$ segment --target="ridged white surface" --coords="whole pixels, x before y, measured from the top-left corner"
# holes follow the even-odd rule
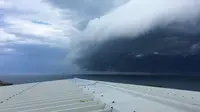
[[[35,83],[16,85],[10,86],[0,87],[0,112],[200,112],[200,92],[188,91],[172,89],[161,88],[155,87],[134,85],[130,84],[114,83],[99,81],[87,80],[79,79],[75,78],[75,79],[64,80],[50,81],[45,82]]]
[[[97,81],[78,79],[74,79],[74,82],[79,86],[85,91],[89,91],[94,94],[94,96],[98,97],[104,102],[108,105],[121,112],[174,112],[200,112],[200,92],[189,91],[173,89],[161,88],[157,87],[143,86],[130,84],[114,83],[109,82]]]
[[[69,80],[61,80],[57,81],[50,81],[38,83],[25,84],[10,86],[0,87],[0,100],[2,101],[0,105],[0,112],[94,112],[111,112],[111,109],[99,100],[94,98],[95,97],[91,94],[84,93],[81,88],[78,88],[74,83]]]

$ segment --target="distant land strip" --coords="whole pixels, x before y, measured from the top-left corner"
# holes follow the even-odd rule
[[[0,86],[4,86],[13,85],[12,83],[2,82],[0,79]]]

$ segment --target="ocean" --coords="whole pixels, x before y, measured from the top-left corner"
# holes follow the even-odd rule
[[[0,79],[1,81],[10,82],[14,84],[19,84],[35,82],[50,81],[54,80],[58,80],[74,78],[79,78],[91,80],[106,81],[111,82],[126,83],[128,84],[145,85],[157,87],[168,88],[185,90],[196,91],[200,91],[200,75],[175,75],[171,75],[163,74],[165,75],[160,74],[152,75],[130,74],[94,74],[96,75],[90,74],[83,74],[85,75],[77,74],[70,75],[65,74],[61,75],[62,74],[56,74],[52,75],[0,75]]]

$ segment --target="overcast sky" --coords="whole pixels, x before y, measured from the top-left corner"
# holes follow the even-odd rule
[[[173,21],[184,22],[190,22],[195,20],[200,11],[200,0],[0,0],[0,73],[54,73],[60,73],[73,71],[78,69],[78,67],[70,62],[70,60],[75,54],[71,53],[78,45],[76,44],[83,40],[103,40],[110,38],[118,37],[120,35],[137,35],[146,31],[162,22],[162,23],[168,24]]]
[[[0,0],[0,73],[30,73],[60,73],[72,71],[77,69],[76,66],[70,64],[66,58],[68,53],[69,46],[73,38],[78,38],[79,33],[84,29],[89,21],[93,19],[101,16],[109,12],[114,8],[119,6],[128,1],[126,0],[86,0],[45,0]]]

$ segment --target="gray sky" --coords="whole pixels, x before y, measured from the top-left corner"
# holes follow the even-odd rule
[[[0,73],[27,73],[31,72],[40,73],[49,73],[47,72],[59,73],[72,71],[76,71],[78,67],[71,63],[73,59],[82,54],[77,53],[84,45],[81,43],[92,43],[102,41],[113,38],[132,35],[132,37],[142,34],[154,27],[159,25],[162,26],[175,22],[190,22],[194,25],[200,13],[200,0],[44,0],[0,0]]]

